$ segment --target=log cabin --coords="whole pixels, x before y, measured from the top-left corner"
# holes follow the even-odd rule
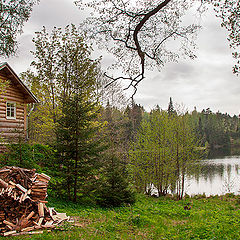
[[[16,138],[19,133],[26,139],[27,137],[27,105],[31,103],[37,103],[38,101],[34,95],[20,79],[17,75],[9,65],[9,64],[5,62],[0,64],[0,78],[1,82],[7,82],[5,89],[1,91],[0,100],[0,137],[3,143],[10,139]],[[2,149],[0,146],[0,152]]]

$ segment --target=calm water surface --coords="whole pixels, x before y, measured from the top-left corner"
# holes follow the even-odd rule
[[[224,194],[229,192],[237,194],[240,194],[240,156],[226,156],[224,157],[219,157],[214,159],[210,159],[202,160],[197,166],[197,167],[192,174],[192,176],[188,176],[185,183],[185,193],[190,195],[201,194],[205,193],[207,196],[212,195],[217,195]]]

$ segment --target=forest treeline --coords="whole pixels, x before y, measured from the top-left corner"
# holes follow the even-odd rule
[[[167,111],[157,105],[149,112],[145,111],[143,107],[132,100],[128,101],[119,83],[115,82],[108,84],[111,80],[102,73],[100,66],[100,59],[91,59],[92,50],[90,46],[85,43],[84,38],[75,26],[71,25],[64,29],[54,28],[49,34],[44,27],[34,38],[35,50],[33,54],[35,59],[32,63],[32,69],[21,74],[21,78],[36,96],[40,102],[28,108],[28,144],[24,141],[20,132],[19,139],[9,146],[9,151],[1,156],[1,165],[12,165],[29,168],[35,168],[46,173],[52,177],[50,194],[75,201],[82,200],[94,201],[105,206],[115,206],[125,203],[130,203],[134,201],[134,191],[140,191],[145,192],[150,184],[154,184],[158,191],[159,195],[165,195],[171,190],[175,190],[178,199],[183,198],[185,177],[194,162],[199,159],[210,149],[227,148],[240,142],[239,118],[218,112],[214,114],[209,108],[200,112],[196,110],[189,112],[173,102],[171,97]]]
[[[224,114],[219,112],[213,113],[209,108],[201,110],[203,111],[199,112],[195,111],[191,112],[190,116],[196,135],[202,140],[202,144],[208,148],[212,150],[217,149],[228,149],[232,147],[238,147],[240,142],[239,117],[238,115],[231,116],[227,113]]]

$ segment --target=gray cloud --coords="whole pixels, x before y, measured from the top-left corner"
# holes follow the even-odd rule
[[[28,24],[33,29],[39,30],[42,26],[46,26],[50,28],[50,29],[54,27],[54,26],[59,27],[63,27],[67,25],[72,23],[77,24],[81,22],[87,15],[87,13],[85,13],[77,8],[72,0],[41,0],[39,5],[35,6],[30,20]]]

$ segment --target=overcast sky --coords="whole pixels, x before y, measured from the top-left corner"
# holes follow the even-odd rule
[[[197,59],[193,60],[186,59],[178,62],[180,63],[170,63],[160,72],[156,71],[147,73],[147,77],[139,86],[138,91],[135,97],[136,102],[144,106],[146,110],[149,110],[157,104],[163,109],[167,108],[170,97],[179,104],[183,103],[191,112],[196,105],[198,112],[209,107],[214,111],[227,112],[232,115],[240,113],[240,78],[232,74],[232,67],[234,64],[228,44],[226,30],[220,27],[220,20],[211,13],[202,18],[202,24],[203,28],[198,37],[198,50],[196,51]],[[26,71],[33,59],[30,50],[35,49],[32,40],[35,32],[41,30],[44,25],[50,32],[54,26],[59,27],[64,27],[69,23],[79,24],[88,14],[81,11],[73,4],[73,0],[41,0],[39,5],[35,6],[30,19],[24,26],[24,32],[19,38],[20,45],[17,57],[2,60],[7,61],[18,74],[21,72]],[[103,65],[106,65],[111,59],[103,53]]]

